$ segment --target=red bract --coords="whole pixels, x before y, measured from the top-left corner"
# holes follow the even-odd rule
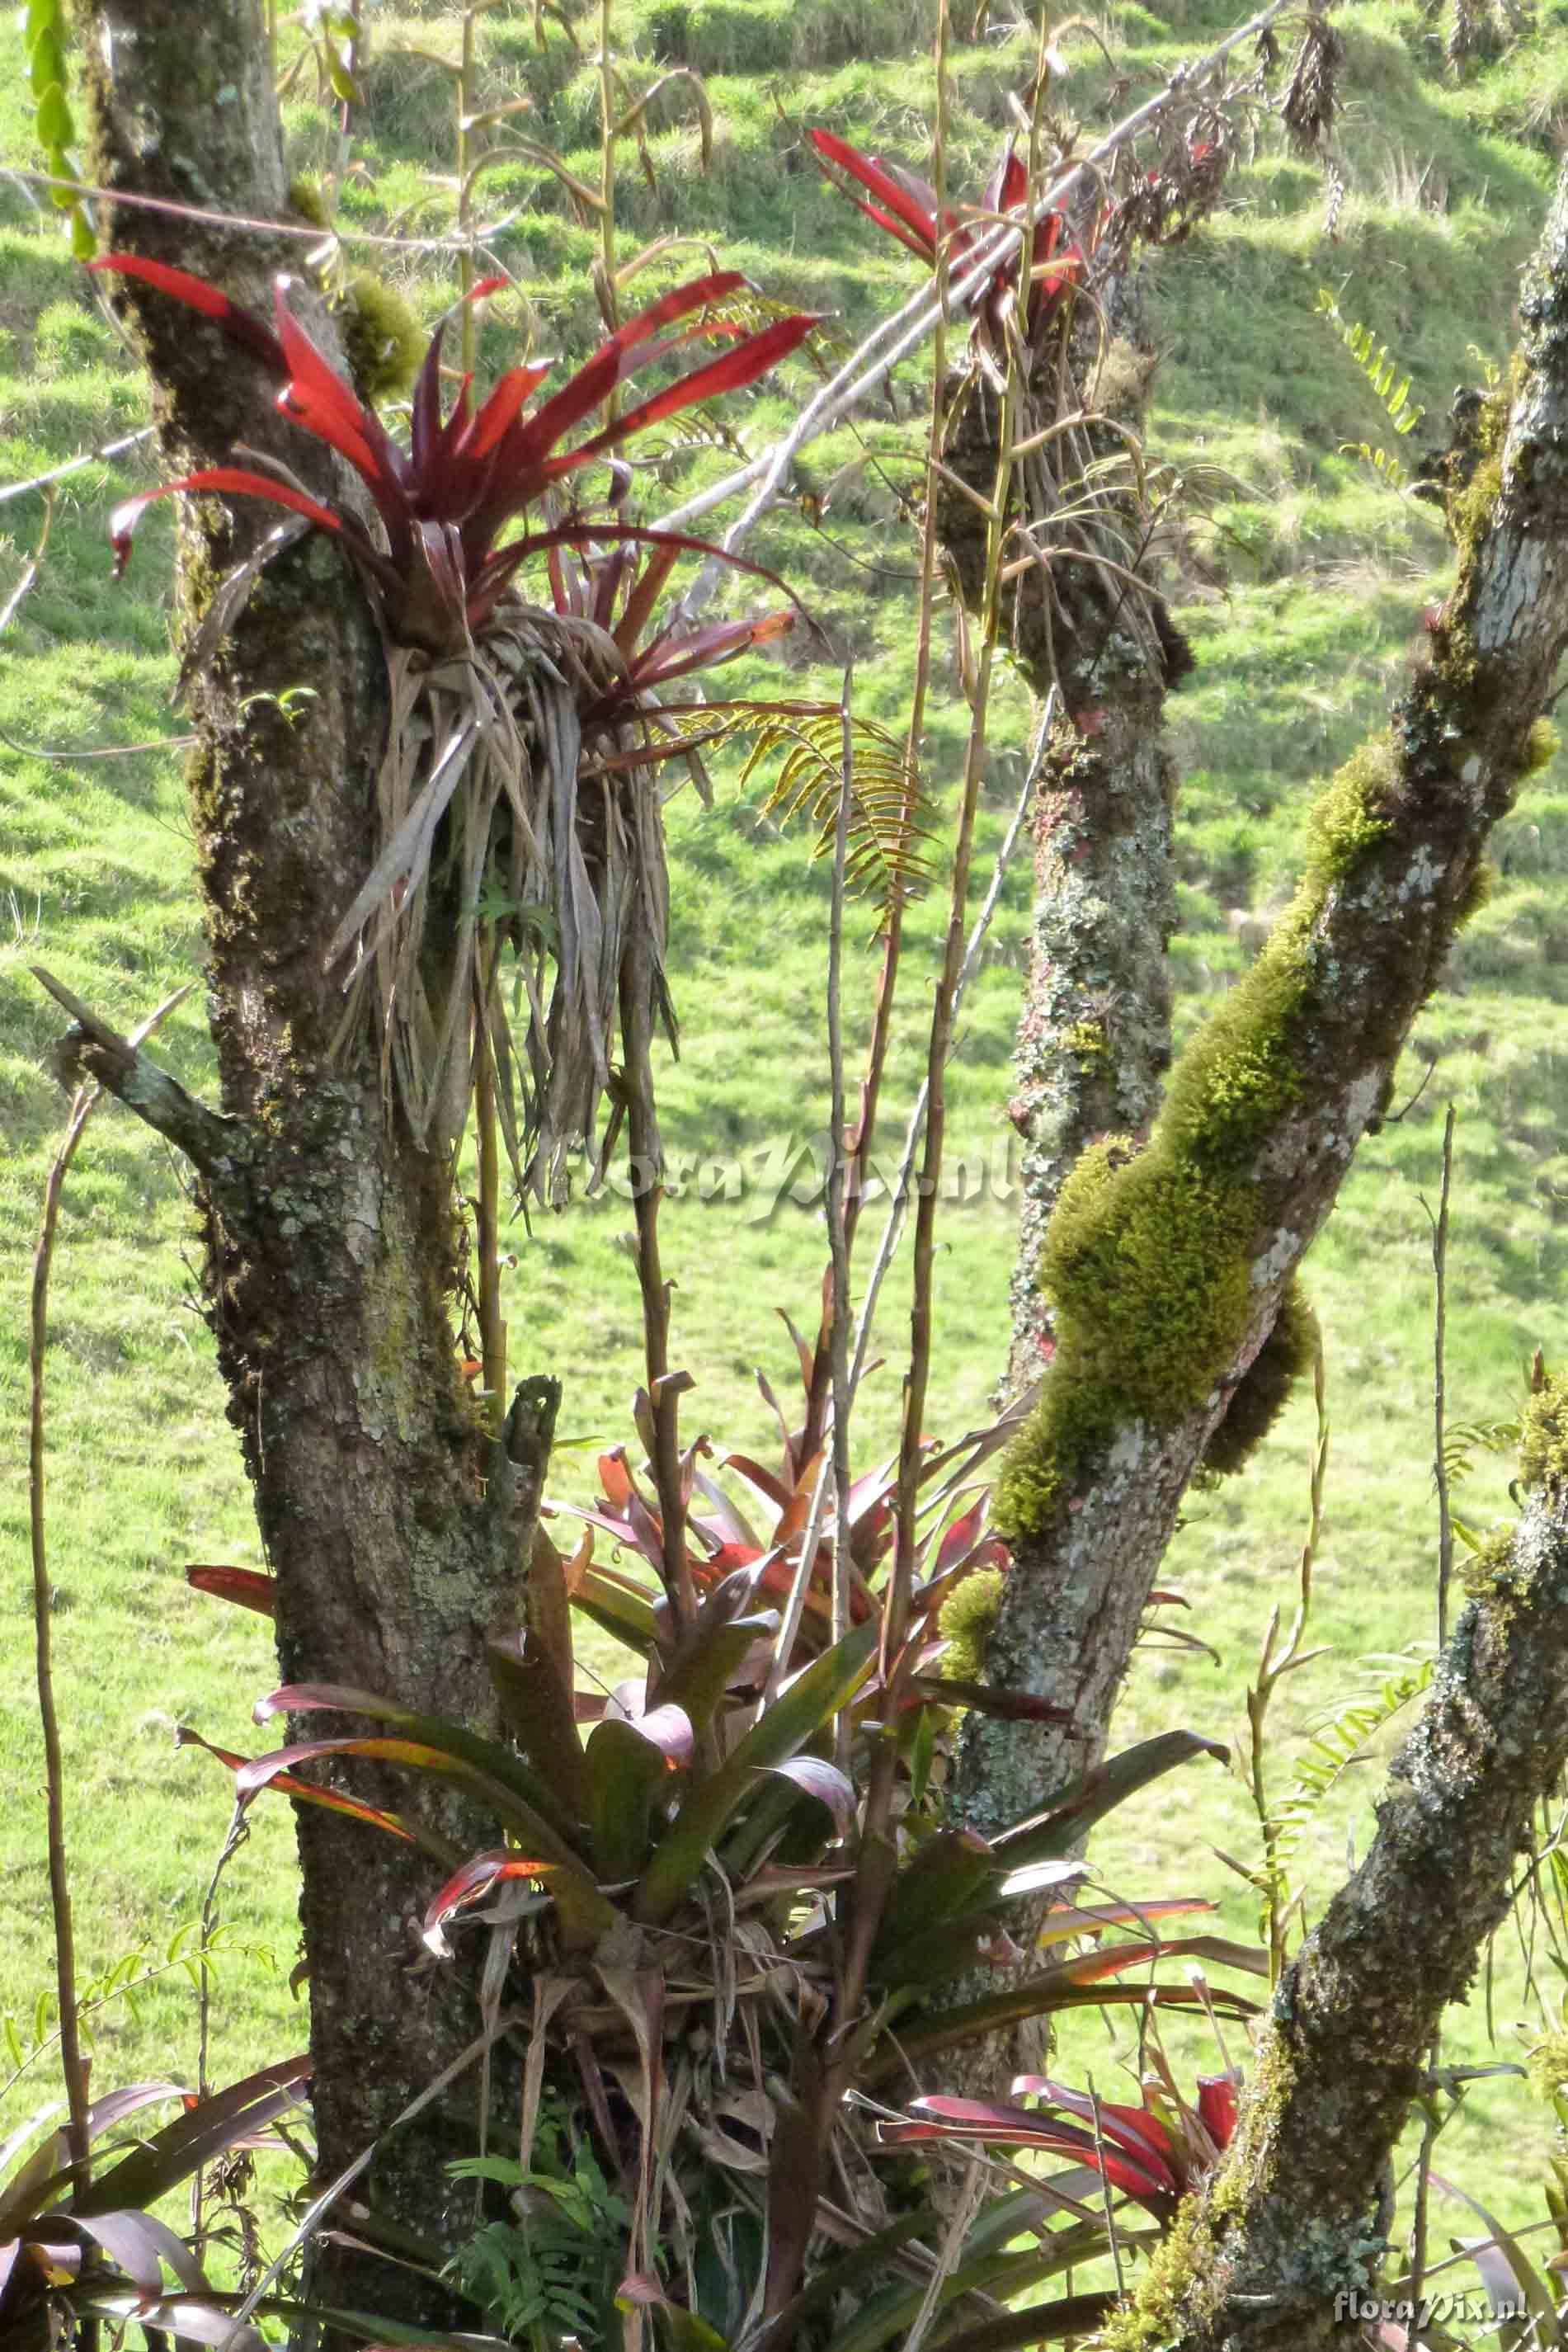
[[[1198,2078],[1197,2112],[1180,2096],[1162,2064],[1163,2084],[1145,2082],[1142,2107],[1107,2104],[1044,2076],[1027,2074],[1014,2078],[1011,2096],[1038,2098],[1044,2105],[1098,2126],[1095,2152],[1082,2151],[1083,2159],[1157,2214],[1166,2214],[1213,2168],[1233,2137],[1239,2112],[1239,2083],[1235,2074]],[[1158,2177],[1156,2195],[1147,2194],[1113,2169],[1109,2150],[1113,2147]],[[1051,2128],[1044,2113],[1028,2113],[1025,2118],[1040,2129]]]
[[[852,201],[880,227],[935,268],[938,255],[937,204],[935,189],[916,175],[882,157],[868,157],[830,131],[813,129],[809,135],[826,176],[841,185],[838,174],[866,190],[875,202]],[[1030,193],[1027,168],[1009,145],[985,188],[978,205],[942,211],[941,230],[952,278],[961,278],[975,250],[998,225],[998,215],[1015,213]],[[1066,291],[1083,273],[1087,257],[1081,244],[1068,237],[1065,215],[1052,209],[1034,224],[1026,333],[1035,343],[1052,319]],[[1016,250],[969,296],[968,307],[977,319],[977,335],[987,348],[998,349],[1008,313],[1016,299],[1020,257]]]
[[[1103,2179],[1168,2226],[1181,2200],[1212,2169],[1234,2132],[1239,2101],[1238,2079],[1231,2075],[1199,2079],[1197,2114],[1172,2093],[1145,2086],[1143,2106],[1105,2102],[1044,2076],[1024,2074],[1011,2083],[1012,2099],[1036,2098],[1039,2108],[937,2095],[915,2099],[907,2120],[879,2126],[878,2144],[890,2147],[955,2140],[1030,2149],[1071,2158],[1100,2173]],[[1135,1948],[1112,1948],[1107,1955],[1125,1966]],[[1163,2105],[1170,2120],[1155,2110]]]
[[[809,314],[792,314],[750,334],[710,312],[746,283],[738,272],[716,272],[673,289],[612,334],[562,386],[536,408],[528,405],[549,372],[549,363],[523,365],[503,375],[481,406],[471,413],[467,378],[443,417],[440,360],[445,321],[436,327],[415,389],[406,452],[324,358],[287,309],[288,277],[275,280],[276,332],[203,278],[138,256],[110,255],[88,266],[138,278],[210,320],[279,381],[279,411],[351,465],[374,503],[386,544],[378,548],[353,520],[272,473],[225,467],[197,472],[123,502],[110,521],[118,571],[123,570],[140,517],[154,500],[182,490],[211,490],[267,499],[336,533],[380,594],[393,636],[445,649],[484,625],[527,550],[497,545],[501,530],[570,474],[669,417],[752,383],[800,343],[816,321]],[[573,436],[620,386],[671,352],[703,338],[729,340],[734,348],[686,373],[579,441]],[[475,295],[488,293],[501,281],[486,280]]]

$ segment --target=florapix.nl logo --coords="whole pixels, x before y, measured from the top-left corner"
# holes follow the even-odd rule
[[[767,1224],[784,1205],[812,1212],[823,1206],[833,1165],[833,1138],[824,1129],[772,1137],[730,1152],[668,1147],[658,1164],[646,1155],[632,1155],[604,1171],[604,1190],[622,1199],[634,1200],[659,1184],[665,1198],[738,1207],[742,1224]],[[1010,1203],[1018,1194],[1019,1142],[1015,1133],[998,1130],[985,1148],[947,1153],[936,1189],[946,1207],[965,1207],[982,1202]],[[887,1154],[871,1154],[862,1178],[854,1154],[845,1153],[845,1173],[866,1207],[915,1199],[931,1188],[919,1172]]]

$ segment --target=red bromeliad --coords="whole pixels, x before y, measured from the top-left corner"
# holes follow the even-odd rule
[[[915,2099],[911,2105],[912,2122],[884,2125],[878,2136],[883,2145],[895,2147],[920,2141],[946,2140],[1030,2149],[1074,2159],[1168,2227],[1182,2199],[1208,2174],[1230,2143],[1239,2109],[1239,2077],[1228,2074],[1199,2078],[1196,2110],[1176,2095],[1167,2077],[1163,2086],[1145,2084],[1142,2106],[1104,2101],[1039,2074],[1018,2075],[1011,2085],[1014,2101],[1029,2096],[1041,2102],[1040,2108],[938,2095]]]
[[[436,327],[413,394],[408,449],[396,443],[374,411],[338,375],[288,310],[289,278],[275,280],[276,331],[204,278],[141,257],[115,253],[89,266],[138,278],[208,318],[279,381],[279,411],[352,466],[368,490],[385,538],[378,547],[356,520],[310,494],[286,475],[228,467],[203,469],[123,502],[110,521],[119,570],[125,568],[135,527],[151,503],[181,490],[255,497],[290,510],[338,537],[372,587],[395,640],[450,650],[484,625],[523,560],[547,542],[527,537],[499,545],[500,533],[569,476],[693,406],[749,385],[800,344],[816,320],[795,313],[748,334],[714,311],[746,283],[738,271],[716,272],[673,289],[612,334],[556,393],[531,407],[552,363],[532,363],[508,370],[476,410],[465,375],[447,415],[442,415],[441,358],[445,320]],[[623,383],[670,353],[699,340],[731,339],[735,345],[577,441],[580,428]],[[564,535],[578,543],[602,534],[582,523]],[[506,281],[484,280],[470,299],[485,298]]]
[[[331,367],[290,310],[290,279],[277,278],[270,325],[207,280],[159,261],[117,253],[92,266],[138,280],[207,319],[277,382],[279,412],[352,468],[373,512],[316,494],[275,458],[247,451],[124,501],[111,520],[119,571],[143,512],[175,491],[264,500],[290,519],[229,573],[214,598],[187,666],[203,667],[262,565],[307,524],[331,533],[352,560],[386,646],[393,714],[377,782],[378,834],[365,876],[322,953],[329,967],[350,959],[350,984],[372,997],[385,1084],[398,1095],[416,1141],[446,1153],[457,1143],[485,1038],[517,1182],[559,1198],[570,1145],[591,1142],[628,984],[655,1017],[670,1017],[663,971],[668,890],[651,763],[695,748],[662,699],[666,686],[781,635],[794,614],[697,625],[657,608],[681,554],[721,554],[702,540],[644,529],[622,515],[631,471],[617,461],[609,496],[591,515],[565,499],[586,467],[619,457],[647,430],[757,380],[802,342],[815,320],[797,312],[753,331],[725,312],[746,282],[737,271],[716,271],[667,292],[613,333],[554,393],[543,394],[549,362],[511,368],[476,405],[468,375],[444,407],[441,322],[415,383],[406,446]],[[719,341],[730,347],[615,413],[622,387],[691,345]],[[528,1036],[516,1055],[497,968],[507,940],[527,967]],[[549,559],[555,606],[529,604],[516,588],[520,565]],[[422,961],[427,943],[440,951],[434,993]],[[779,584],[762,566],[734,557],[733,568]],[[485,298],[507,281],[488,278],[467,299]]]
[[[866,190],[873,202],[852,198],[870,219],[934,268],[944,242],[951,277],[961,278],[973,253],[1003,216],[1017,213],[1030,193],[1028,169],[1010,145],[987,184],[977,206],[943,209],[939,226],[936,193],[925,180],[885,158],[866,155],[830,131],[818,129],[808,133],[825,173],[836,184],[850,183]],[[1070,236],[1065,215],[1051,209],[1034,224],[1025,337],[1034,346],[1084,273],[1088,257],[1082,243]],[[1001,262],[970,299],[977,341],[983,348],[998,353],[1007,319],[1015,305],[1020,257],[1017,251]]]

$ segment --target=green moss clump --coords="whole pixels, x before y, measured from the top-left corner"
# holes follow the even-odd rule
[[[1542,1373],[1523,1411],[1521,1428],[1520,1466],[1521,1481],[1527,1487],[1551,1490],[1568,1482],[1568,1399],[1551,1375]]]
[[[1189,1157],[1151,1152],[1132,1162],[1094,1208],[1048,1232],[1041,1259],[1041,1287],[1071,1321],[1073,1372],[1115,1401],[1122,1413],[1166,1422],[1206,1398],[1246,1319],[1253,1216],[1246,1187],[1221,1175],[1210,1175]]]
[[[1195,2196],[1183,2203],[1171,2228],[1154,2252],[1148,2273],[1136,2292],[1113,2313],[1104,2325],[1100,2340],[1107,2352],[1154,2352],[1177,2339],[1183,2333],[1186,2295],[1194,2284],[1213,2273],[1219,2252],[1216,2237]]]
[[[1385,730],[1366,740],[1343,766],[1312,811],[1308,834],[1308,883],[1321,891],[1342,880],[1364,853],[1385,836],[1392,825],[1391,803],[1397,786],[1396,755],[1392,737]]]
[[[427,339],[411,307],[401,294],[370,272],[354,272],[333,307],[353,381],[363,396],[374,403],[408,396],[427,349]]]
[[[1045,1383],[1039,1405],[1011,1445],[1004,1460],[993,1497],[993,1524],[1004,1540],[1014,1544],[1043,1530],[1051,1523],[1072,1483],[1107,1448],[1115,1427],[1114,1405],[1088,1383],[1062,1378],[1059,1361]]]
[[[1502,469],[1500,455],[1492,455],[1480,461],[1463,488],[1450,495],[1447,509],[1450,530],[1459,550],[1469,551],[1485,530],[1502,488]]]
[[[1568,2032],[1560,2029],[1548,2034],[1530,2053],[1528,2066],[1531,2083],[1537,2095],[1547,2105],[1556,2108],[1560,2100],[1568,2095]]]
[[[1494,1529],[1462,1563],[1461,1577],[1467,1594],[1472,1599],[1506,1611],[1515,1579],[1514,1544],[1515,1528],[1511,1521]]]
[[[1140,1153],[1127,1137],[1113,1136],[1090,1148],[1064,1184],[1041,1251],[1040,1286],[1053,1310],[1057,1351],[1039,1406],[1009,1453],[996,1492],[998,1530],[1016,1543],[1050,1525],[1072,1481],[1107,1449],[1118,1428],[1135,1417],[1165,1424],[1203,1402],[1225,1373],[1252,1307],[1251,1260],[1257,1214],[1253,1163],[1260,1143],[1299,1096],[1291,1032],[1313,985],[1309,936],[1316,901],[1304,892],[1258,961],[1180,1060],[1149,1145]]]
[[[330,229],[331,222],[322,184],[312,173],[298,173],[291,180],[288,190],[288,203],[291,209],[310,224],[325,231]]]
[[[1102,1024],[1087,1021],[1074,1024],[1066,1030],[1062,1037],[1063,1049],[1082,1066],[1095,1066],[1105,1060],[1108,1049],[1105,1031]]]
[[[1497,868],[1490,860],[1480,859],[1457,906],[1454,918],[1456,929],[1463,928],[1490,902],[1497,879]]]
[[[1256,1163],[1260,1150],[1301,1097],[1300,1037],[1319,986],[1313,931],[1326,896],[1394,826],[1401,771],[1393,738],[1385,731],[1364,744],[1341,770],[1312,812],[1306,877],[1261,955],[1179,1059],[1148,1145],[1139,1152],[1127,1137],[1111,1137],[1090,1148],[1062,1188],[1040,1252],[1040,1287],[1052,1310],[1056,1349],[1039,1406],[1005,1461],[996,1496],[998,1530],[1013,1543],[1044,1532],[1075,1478],[1109,1450],[1118,1430],[1134,1419],[1166,1425],[1202,1402],[1227,1375],[1256,1306],[1251,1266],[1258,1244]],[[1272,1402],[1261,1392],[1252,1436],[1239,1438],[1239,1457],[1263,1433],[1313,1345],[1305,1301],[1287,1318],[1261,1381],[1276,1384]]]
[[[1263,1346],[1235,1391],[1225,1415],[1209,1440],[1203,1462],[1204,1473],[1215,1479],[1241,1472],[1278,1419],[1296,1381],[1312,1372],[1322,1343],[1318,1318],[1300,1278],[1294,1276],[1285,1289],[1277,1318]]]
[[[1295,2063],[1278,2031],[1266,2033],[1259,2048],[1244,2114],[1243,2137],[1233,2142],[1207,2187],[1187,2194],[1137,2290],[1108,2320],[1100,2339],[1106,2352],[1152,2352],[1183,2339],[1213,2317],[1228,2287],[1221,2266],[1228,2224],[1245,2212],[1254,2194],[1274,2188],[1280,2155],[1288,2146],[1281,2116],[1296,2084]]]
[[[1448,529],[1462,560],[1470,553],[1487,528],[1502,487],[1502,454],[1514,396],[1522,382],[1522,353],[1517,353],[1507,380],[1497,383],[1476,413],[1469,446],[1476,460],[1467,477],[1451,490],[1445,503]]]
[[[949,1646],[940,1663],[939,1672],[946,1678],[973,1681],[982,1680],[987,1641],[999,1613],[1004,1588],[1003,1570],[993,1568],[978,1570],[964,1579],[946,1601],[938,1614],[938,1630]]]
[[[1534,773],[1548,766],[1561,747],[1562,738],[1559,730],[1550,719],[1543,717],[1535,721],[1529,731],[1521,757],[1520,772],[1522,776]]]

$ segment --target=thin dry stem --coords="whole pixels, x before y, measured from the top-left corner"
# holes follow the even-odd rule
[[[1283,1676],[1321,1654],[1301,1648],[1312,1606],[1313,1570],[1320,1538],[1329,1442],[1324,1359],[1320,1343],[1313,1361],[1317,1432],[1310,1491],[1309,1528],[1300,1559],[1298,1600],[1291,1629],[1282,1650],[1277,1650],[1280,1609],[1271,1612],[1264,1635],[1256,1682],[1246,1696],[1249,1731],[1249,1785],[1263,1846],[1263,1875],[1271,1983],[1278,1984],[1287,1959],[1286,1939],[1291,1906],[1279,1857],[1281,1825],[1270,1804],[1267,1780],[1266,1720],[1273,1692]]]
[[[827,1003],[831,1093],[831,1150],[826,1200],[832,1284],[830,1331],[832,1402],[831,1449],[835,1501],[832,1583],[832,1631],[835,1643],[843,1639],[850,1628],[851,1540],[851,1485],[848,1340],[850,1305],[850,1253],[847,1199],[846,1118],[842,1024],[842,953],[849,822],[853,795],[854,750],[852,702],[853,661],[845,667],[841,702],[841,784],[835,823],[828,957]],[[848,1709],[840,1709],[835,1722],[836,1761],[848,1774],[853,1731]]]
[[[61,2062],[68,2108],[68,2136],[74,2195],[85,2193],[90,2176],[87,2072],[82,2054],[77,1999],[74,1927],[65,1832],[65,1772],[53,1676],[52,1641],[53,1596],[47,1564],[46,1487],[46,1371],[48,1334],[48,1297],[60,1203],[65,1181],[86,1128],[103,1096],[103,1085],[82,1083],[76,1091],[64,1137],[47,1176],[34,1260],[29,1336],[29,1514],[36,1678],[45,1755],[47,1856],[55,1950]],[[175,992],[132,1033],[128,1044],[135,1050],[190,992],[191,983]]]
[[[846,1247],[851,1254],[863,1201],[885,1070],[901,956],[905,891],[901,875],[890,872],[882,957],[845,1200]],[[936,498],[929,490],[923,521],[916,611],[915,658],[904,751],[908,783],[901,809],[901,831],[914,824],[930,674],[936,585],[938,565]],[[947,0],[941,0],[933,46],[936,100],[932,178],[937,219],[945,214],[948,121],[947,59],[951,28]],[[927,467],[936,468],[946,432],[946,318],[940,312],[933,331],[933,372]],[[820,1336],[810,1385],[802,1453],[810,1460],[820,1445],[831,1372],[825,1332]],[[936,274],[937,293],[944,295],[950,266],[947,241],[938,242]]]
[[[1437,1644],[1441,1652],[1448,1643],[1449,1590],[1454,1560],[1454,1538],[1446,1444],[1446,1367],[1447,1268],[1456,1110],[1451,1101],[1447,1108],[1442,1150],[1442,1175],[1438,1212],[1433,1223],[1432,1246],[1434,1272],[1434,1471],[1438,1508]]]

